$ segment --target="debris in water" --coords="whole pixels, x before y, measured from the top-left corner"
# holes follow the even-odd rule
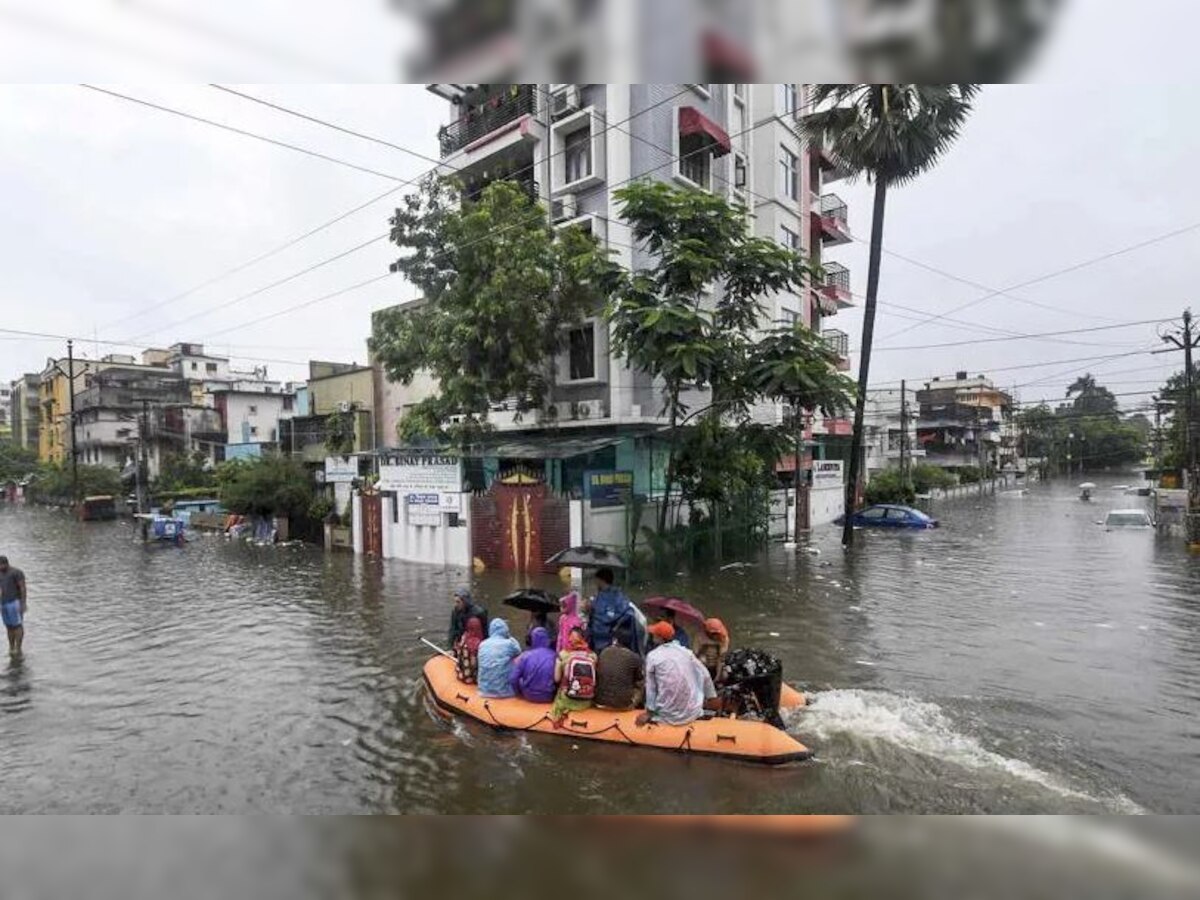
[[[720,567],[720,571],[745,569],[746,568],[751,568],[752,564],[745,562],[734,562],[732,563],[726,564]]]
[[[805,552],[811,555],[821,555],[822,551],[818,548],[809,546],[805,548]]]
[[[771,637],[776,638],[780,637],[780,633],[772,631],[767,633]]]

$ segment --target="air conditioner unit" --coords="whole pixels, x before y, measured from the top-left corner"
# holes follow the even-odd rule
[[[575,218],[578,214],[578,203],[576,194],[565,194],[551,201],[552,220],[556,223],[569,220]]]
[[[551,96],[551,118],[557,119],[565,116],[581,108],[581,94],[578,85],[570,84],[556,91]]]
[[[455,425],[459,425],[464,423],[467,417],[463,414],[455,414],[447,417],[446,424]]]
[[[341,413],[347,413],[353,411],[353,403],[346,401],[340,401],[338,404],[338,411]]]
[[[587,401],[580,401],[575,404],[575,418],[582,420],[604,418],[604,401],[600,400],[589,400]]]
[[[554,404],[556,412],[556,416],[559,420],[563,420],[575,418],[575,403],[568,401],[561,401]]]

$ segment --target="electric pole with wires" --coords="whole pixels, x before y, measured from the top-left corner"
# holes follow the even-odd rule
[[[1200,345],[1200,335],[1193,330],[1193,319],[1190,309],[1183,312],[1182,325],[1178,332],[1163,335],[1163,340],[1184,353],[1184,454],[1188,495],[1186,519],[1186,534],[1190,547],[1200,550],[1200,468],[1197,449],[1200,427],[1196,417],[1197,413],[1195,371],[1193,360],[1193,350]]]

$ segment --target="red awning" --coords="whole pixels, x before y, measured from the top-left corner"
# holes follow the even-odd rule
[[[695,108],[690,106],[679,108],[679,132],[681,137],[696,135],[702,135],[708,139],[712,147],[713,155],[717,157],[722,156],[730,152],[732,148],[729,136],[722,128]]]
[[[710,29],[702,35],[702,49],[705,63],[710,72],[714,70],[743,77],[748,83],[756,80],[755,74],[756,68],[754,61],[748,52],[732,39],[718,31]]]

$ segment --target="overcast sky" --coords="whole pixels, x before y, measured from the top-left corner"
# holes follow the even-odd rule
[[[70,85],[0,87],[0,273],[0,327],[150,345],[197,340],[245,365],[266,359],[273,377],[298,379],[310,357],[363,361],[370,311],[414,296],[399,275],[258,324],[243,324],[383,274],[393,255],[391,245],[381,240],[323,268],[238,303],[234,299],[385,233],[392,195],[280,254],[166,305],[160,304],[425,171],[429,162],[276,113],[206,86],[162,83],[113,89],[294,143],[394,177],[356,171]],[[891,195],[885,243],[888,250],[988,289],[1003,289],[1200,223],[1200,190],[1193,161],[1200,156],[1200,127],[1192,121],[1193,89],[1075,80],[1065,83],[988,87],[960,141],[937,170]],[[1139,355],[1071,364],[1075,357],[1108,356],[1161,346],[1152,325],[1040,340],[1022,340],[928,349],[891,349],[999,336],[994,329],[1035,333],[1176,316],[1189,301],[1200,240],[1200,228],[1015,291],[1016,298],[993,296],[955,315],[961,321],[918,324],[911,317],[946,312],[988,292],[885,254],[872,383],[920,381],[961,368],[990,374],[1027,400],[1059,396],[1074,375],[1090,370],[1133,407],[1177,364],[1172,356]],[[418,85],[265,85],[245,90],[433,157],[445,105]],[[0,378],[38,370],[63,342],[0,333]],[[870,188],[840,184],[831,188],[851,202],[851,227],[864,243],[870,229]],[[855,293],[865,290],[865,244],[856,242],[830,254],[852,266]],[[850,332],[857,348],[862,316],[851,310],[826,323]],[[1069,39],[1055,60],[1085,59]],[[122,349],[83,341],[81,356]],[[1058,360],[1068,361],[1043,368],[1009,368]]]

